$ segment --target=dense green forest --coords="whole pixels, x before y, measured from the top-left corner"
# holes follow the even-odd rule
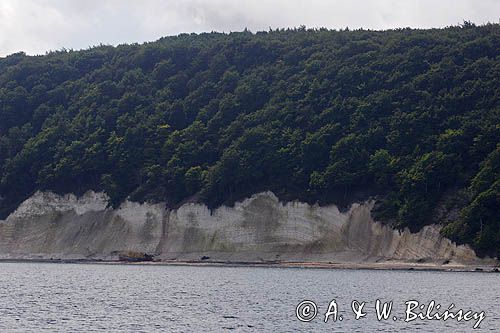
[[[127,197],[139,201],[165,202],[172,208],[187,200],[200,200],[214,207],[233,202],[257,191],[272,190],[283,200],[299,199],[311,202],[344,204],[371,196],[378,198],[375,214],[377,218],[396,227],[418,230],[425,224],[442,222],[444,234],[459,243],[470,243],[480,255],[499,256],[500,249],[500,27],[497,23],[479,26],[466,22],[461,26],[427,30],[399,29],[386,31],[306,29],[282,29],[259,32],[184,34],[140,45],[100,46],[81,51],[63,50],[40,56],[28,56],[18,53],[0,59],[0,214],[3,218],[37,190],[82,193],[89,189],[106,191],[115,206]]]

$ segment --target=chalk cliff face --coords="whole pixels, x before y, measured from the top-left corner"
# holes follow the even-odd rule
[[[478,260],[474,251],[467,246],[457,246],[449,240],[440,236],[438,225],[425,226],[419,233],[401,232],[373,221],[370,212],[374,205],[372,201],[354,204],[345,212],[341,212],[335,205],[321,206],[297,202],[281,203],[273,193],[267,192],[256,194],[232,207],[223,206],[211,212],[205,205],[190,203],[170,211],[162,204],[142,204],[126,201],[117,209],[108,208],[108,197],[103,193],[89,192],[79,198],[72,195],[61,196],[48,192],[37,192],[5,220],[0,222],[0,258],[11,258],[112,259],[127,251],[142,252],[155,255],[158,259],[198,259],[206,255],[213,259],[239,261],[284,260],[347,262],[369,262],[392,259],[405,260],[447,260],[464,263]]]

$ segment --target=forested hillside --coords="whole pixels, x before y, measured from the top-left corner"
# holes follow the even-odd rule
[[[0,59],[0,215],[4,217],[37,190],[80,193],[90,189],[105,191],[116,205],[127,197],[139,201],[165,202],[172,207],[188,199],[203,201],[213,207],[236,200],[261,190],[272,190],[283,199],[344,203],[370,196],[378,197],[376,217],[387,223],[416,230],[429,223],[444,223],[443,234],[458,242],[471,244],[480,255],[500,255],[500,25],[477,26],[466,22],[461,26],[429,30],[351,31],[309,30],[304,28],[252,33],[247,31],[232,33],[184,34],[141,45],[101,46],[81,51],[60,51],[41,56],[27,56],[21,53]]]

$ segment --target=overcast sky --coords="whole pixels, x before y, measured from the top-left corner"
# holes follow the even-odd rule
[[[115,44],[151,41],[163,36],[174,35],[185,32],[224,31],[240,31],[246,28],[255,31],[280,27],[293,27],[304,25],[308,27],[349,28],[385,29],[399,27],[442,27],[462,23],[465,19],[479,24],[489,22],[499,23],[500,11],[500,0],[278,0],[150,0],[0,0],[0,57],[19,51],[24,51],[29,54],[44,54],[47,50],[70,49],[80,49],[99,44]]]

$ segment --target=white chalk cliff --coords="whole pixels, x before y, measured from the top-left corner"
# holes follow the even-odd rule
[[[341,212],[335,205],[321,206],[297,202],[281,203],[272,192],[262,192],[230,207],[223,206],[211,212],[204,204],[187,203],[174,210],[166,209],[164,204],[142,204],[126,201],[117,209],[109,208],[107,194],[90,192],[79,198],[73,195],[60,196],[49,192],[38,192],[22,203],[6,220],[0,220],[0,258],[21,259],[53,258],[62,259],[115,259],[121,252],[134,251],[152,254],[159,259],[189,260],[207,256],[214,260],[243,261],[275,260],[349,262],[373,262],[383,260],[448,260],[460,263],[473,262],[479,260],[469,246],[459,246],[439,235],[439,227],[435,225],[426,226],[420,232],[398,231],[374,221],[370,214],[374,201],[353,204],[347,212]]]

